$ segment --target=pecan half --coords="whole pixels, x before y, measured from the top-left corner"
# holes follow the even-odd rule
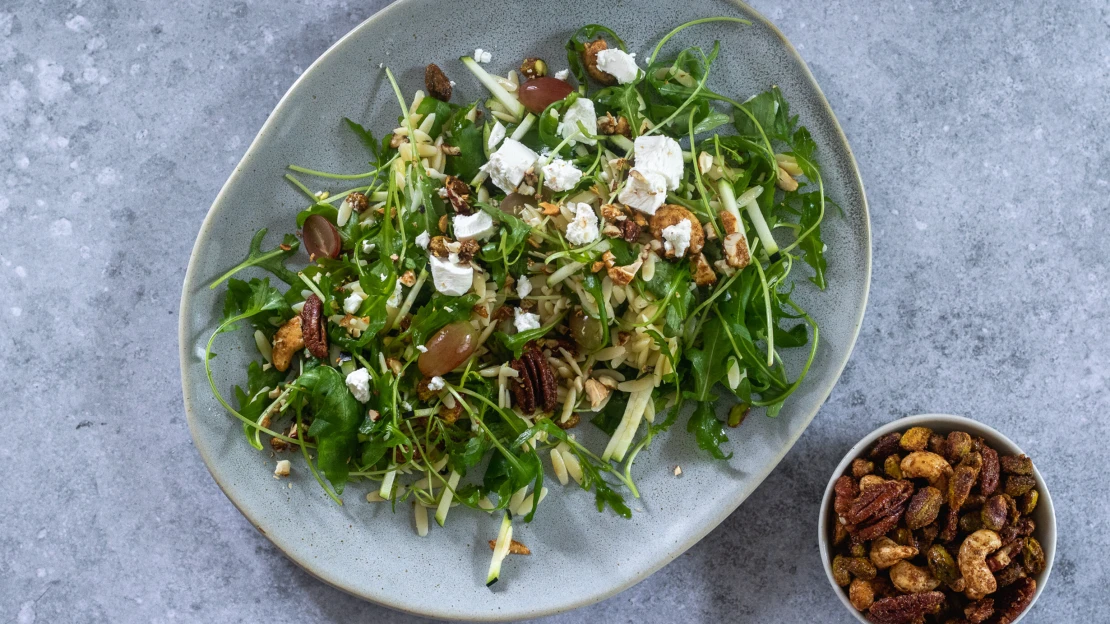
[[[909,624],[929,613],[944,602],[944,594],[938,591],[932,591],[916,594],[904,595],[880,599],[874,602],[868,610],[870,620],[876,624]]]
[[[444,188],[446,192],[446,197],[451,205],[457,213],[465,215],[473,214],[473,210],[469,203],[470,197],[470,187],[466,182],[454,176],[447,176],[444,182]]]
[[[836,513],[843,516],[851,509],[853,501],[859,494],[859,488],[855,481],[848,475],[842,475],[836,482],[834,486],[834,509]]]
[[[302,332],[305,346],[315,358],[324,358],[328,357],[328,347],[325,320],[322,309],[322,302],[317,295],[311,294],[306,300],[300,315]]]
[[[1031,603],[1036,590],[1036,581],[1031,578],[1023,578],[1001,593],[996,600],[996,604],[1000,605],[996,617],[989,621],[993,624],[1011,624]]]
[[[450,100],[452,93],[452,86],[449,79],[440,68],[435,63],[427,65],[425,72],[425,84],[428,94],[434,98],[446,102]]]
[[[868,488],[861,493],[853,502],[845,517],[850,524],[859,524],[868,520],[883,516],[898,504],[907,501],[913,490],[911,483],[903,481],[887,481]]]
[[[541,351],[533,341],[524,346],[521,358],[512,360],[509,365],[520,374],[514,379],[511,387],[517,407],[526,414],[530,414],[538,408],[545,412],[554,412],[557,399],[557,383],[554,372]]]
[[[994,614],[994,600],[991,598],[986,598],[973,602],[967,605],[964,609],[965,618],[972,624],[980,624],[984,622]]]
[[[877,441],[869,456],[873,459],[881,459],[885,460],[888,456],[895,454],[901,450],[900,444],[901,432],[893,432],[880,437]]]

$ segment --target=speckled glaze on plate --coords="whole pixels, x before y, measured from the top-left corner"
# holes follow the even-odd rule
[[[180,343],[185,408],[195,444],[217,483],[241,512],[280,549],[314,575],[338,588],[396,609],[445,619],[504,620],[543,616],[600,601],[636,583],[674,559],[720,523],[760,484],[802,433],[828,395],[846,363],[862,322],[870,278],[870,230],[864,191],[846,139],[808,69],[779,31],[747,6],[727,1],[631,3],[558,0],[521,19],[517,3],[497,0],[461,5],[440,0],[404,0],[387,8],[354,29],[317,60],[283,97],[219,194],[199,232],[185,280],[181,302]],[[665,32],[688,19],[720,15],[747,17],[753,25],[711,24],[688,28],[669,42],[665,52],[697,44],[708,50],[716,38],[723,44],[708,86],[742,100],[777,83],[816,141],[827,192],[844,213],[831,207],[823,229],[829,250],[828,291],[819,294],[800,277],[797,296],[821,325],[821,345],[809,377],[775,420],[754,415],[731,434],[734,459],[718,463],[699,452],[680,422],[639,457],[635,469],[643,498],[632,502],[633,520],[595,511],[592,494],[555,483],[535,521],[514,534],[535,553],[530,557],[509,557],[493,590],[482,585],[490,557],[485,542],[496,535],[498,518],[458,508],[443,529],[433,524],[426,539],[415,536],[411,509],[403,505],[393,517],[387,505],[364,502],[365,485],[349,485],[343,508],[332,504],[297,460],[290,480],[273,479],[273,458],[246,445],[239,423],[223,411],[209,391],[200,354],[219,314],[223,293],[206,285],[245,255],[252,233],[262,226],[270,229],[269,245],[291,227],[305,201],[281,178],[288,163],[333,171],[356,171],[365,164],[364,152],[340,121],[347,115],[379,133],[396,125],[397,105],[378,63],[386,63],[396,72],[406,97],[423,85],[423,67],[434,60],[457,82],[455,102],[486,98],[486,93],[456,59],[480,46],[492,52],[491,72],[504,73],[526,56],[543,56],[554,72],[566,66],[564,43],[581,24],[596,22],[614,27],[642,60]],[[215,345],[214,375],[222,392],[243,381],[246,362],[258,356],[247,331],[221,336]],[[593,448],[604,447],[603,434],[583,426],[578,433]],[[788,355],[795,369],[804,354]],[[682,477],[673,476],[674,466],[682,465]]]

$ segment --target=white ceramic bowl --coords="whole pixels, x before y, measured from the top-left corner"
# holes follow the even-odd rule
[[[903,418],[880,427],[863,438],[848,451],[831,476],[821,503],[818,524],[820,554],[827,577],[833,589],[845,607],[861,623],[870,624],[863,614],[855,609],[849,601],[847,592],[835,582],[831,565],[832,557],[829,541],[829,524],[832,516],[835,481],[848,471],[852,460],[865,454],[879,437],[894,431],[904,432],[911,427],[920,426],[927,427],[938,433],[945,434],[951,431],[964,431],[974,437],[980,437],[1001,456],[1023,454],[1023,450],[1007,437],[991,427],[966,417],[940,414],[925,414]],[[1018,622],[1029,612],[1044,589],[1052,567],[1056,544],[1056,523],[1052,499],[1044,479],[1036,467],[1037,457],[1035,453],[1024,453],[1033,459],[1034,464],[1033,475],[1036,479],[1039,496],[1037,506],[1031,517],[1037,525],[1034,535],[1040,542],[1044,552],[1046,561],[1045,569],[1039,574],[1034,576],[1036,587],[1032,601],[1013,623]]]

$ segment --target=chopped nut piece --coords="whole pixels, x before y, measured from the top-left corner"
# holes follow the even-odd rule
[[[586,380],[583,387],[586,395],[589,400],[591,409],[596,410],[603,403],[610,393],[609,389],[595,379],[591,378]]]
[[[288,460],[279,460],[276,464],[274,475],[275,478],[280,478],[289,476],[291,472],[291,462]]]
[[[412,270],[407,270],[399,279],[402,284],[407,287],[411,287],[415,284],[416,280],[416,276]]]
[[[276,333],[274,337],[272,352],[273,364],[277,370],[283,372],[288,370],[293,354],[305,347],[301,326],[301,316],[295,316],[285,323]]]
[[[631,138],[631,128],[628,120],[625,116],[615,117],[610,112],[605,115],[597,118],[598,129],[600,134],[607,135],[620,135]]]
[[[444,187],[448,201],[457,213],[465,215],[471,215],[474,211],[469,203],[471,190],[468,184],[462,180],[454,176],[447,176],[444,182]]]
[[[546,62],[539,58],[532,57],[524,59],[520,67],[520,71],[523,76],[530,79],[546,76],[548,72],[548,68]]]
[[[679,476],[682,474],[682,470],[680,466],[676,465],[674,471],[674,476]]]
[[[428,247],[429,252],[438,258],[443,259],[448,258],[451,252],[448,246],[450,240],[444,236],[435,236],[430,239]]]
[[[531,551],[523,544],[516,540],[511,540],[508,552],[509,554],[522,555],[530,555]],[[495,548],[496,540],[489,540],[488,544],[493,551]]]
[[[617,83],[616,77],[600,70],[597,66],[597,56],[599,52],[608,48],[608,44],[604,39],[598,38],[597,40],[585,43],[582,53],[582,57],[583,63],[589,76],[602,85],[613,85]]]
[[[777,167],[777,178],[776,185],[784,191],[789,192],[795,191],[799,188],[799,184],[794,178],[781,167]]]
[[[452,87],[450,81],[441,69],[435,63],[427,65],[425,72],[425,86],[428,93],[433,98],[446,102],[450,100],[452,93]]]
[[[716,275],[704,254],[698,253],[691,259],[694,270],[693,280],[697,286],[708,286],[716,283],[717,279]]]

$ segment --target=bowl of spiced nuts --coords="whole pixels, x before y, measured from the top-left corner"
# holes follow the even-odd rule
[[[1051,498],[1033,460],[1003,434],[981,423],[961,416],[929,414],[904,418],[877,429],[854,446],[833,473],[822,502],[819,523],[819,542],[826,573],[839,597],[860,622],[879,624],[1014,624],[1027,613],[1043,589],[1052,567],[1056,540],[1055,518]]]

